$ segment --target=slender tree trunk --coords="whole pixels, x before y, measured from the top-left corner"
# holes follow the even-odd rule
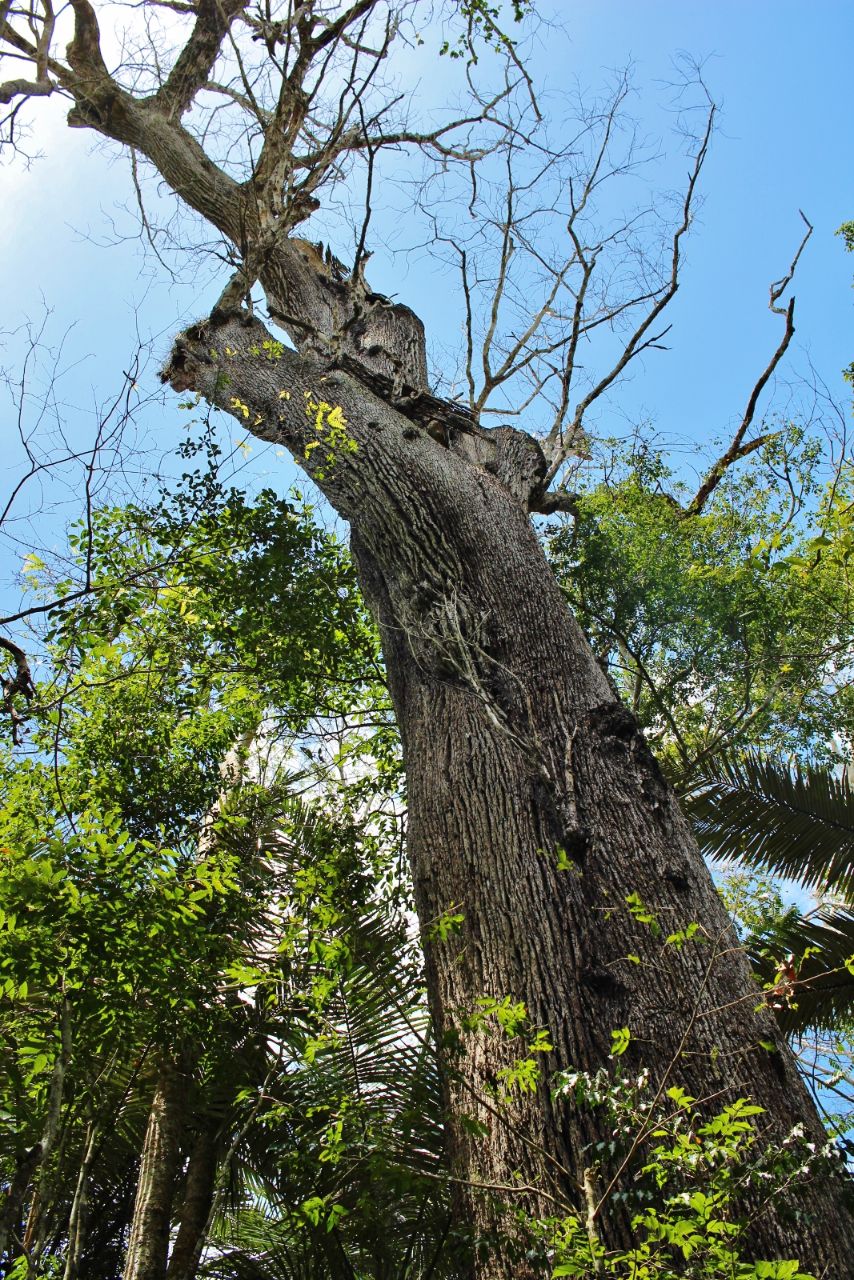
[[[764,1141],[777,1145],[800,1122],[813,1142],[824,1141],[818,1117],[771,1015],[762,1008],[745,959],[687,824],[632,716],[618,701],[554,580],[526,513],[541,474],[533,442],[508,428],[447,435],[448,448],[353,378],[293,353],[259,360],[263,325],[232,320],[183,336],[166,375],[252,423],[255,434],[287,444],[351,524],[353,548],[365,593],[378,619],[404,750],[410,811],[409,847],[426,955],[429,994],[443,1055],[452,1166],[466,1214],[485,1247],[475,1251],[481,1280],[544,1274],[507,1236],[513,1206],[550,1214],[560,1205],[584,1206],[585,1145],[601,1136],[591,1116],[550,1097],[548,1074],[557,1067],[595,1071],[608,1063],[612,1030],[628,1027],[632,1038],[623,1063],[720,1105],[747,1096],[766,1109]],[[750,1230],[757,1256],[799,1258],[804,1267],[844,1280],[854,1253],[854,1224],[840,1184],[816,1178],[792,1190],[786,1213],[770,1207]],[[530,1030],[545,1027],[553,1047],[536,1091],[502,1101],[500,1074],[526,1053],[524,1045],[483,1014],[485,1000],[523,1002]],[[605,1209],[594,1224],[607,1247],[626,1243],[625,1222]],[[699,923],[706,944],[664,945],[666,936]]]
[[[22,1158],[6,1192],[0,1215],[0,1257],[7,1253],[10,1238],[19,1223],[31,1179],[38,1169],[39,1174],[33,1194],[21,1245],[23,1254],[38,1260],[44,1240],[44,1223],[52,1178],[51,1158],[55,1150],[59,1133],[66,1073],[70,1062],[72,1047],[71,1006],[68,996],[64,994],[59,1013],[59,1045],[54,1062],[48,1093],[44,1127],[41,1139]]]
[[[191,1149],[180,1217],[180,1224],[167,1269],[167,1280],[194,1280],[200,1259],[213,1200],[216,1182],[217,1162],[216,1126],[209,1121],[199,1132]]]
[[[165,1280],[166,1273],[174,1188],[178,1164],[185,1095],[185,1078],[176,1061],[163,1057],[157,1078],[144,1142],[132,1222],[124,1270],[124,1280]]]
[[[97,1150],[97,1144],[101,1131],[96,1121],[90,1119],[86,1132],[80,1166],[68,1223],[66,1263],[62,1280],[78,1280],[86,1238],[86,1230],[88,1223],[88,1197],[89,1181]]]
[[[0,1209],[0,1263],[3,1267],[2,1275],[6,1275],[12,1266],[15,1253],[13,1243],[20,1230],[23,1207],[28,1187],[41,1157],[41,1143],[36,1143],[19,1158],[15,1171],[8,1186],[4,1189],[2,1205]]]

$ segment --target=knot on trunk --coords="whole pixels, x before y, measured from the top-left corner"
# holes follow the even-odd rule
[[[602,756],[609,757],[629,756],[634,766],[634,772],[644,799],[654,810],[666,804],[670,793],[659,764],[633,714],[619,700],[594,706],[587,714],[587,722],[598,743]]]
[[[527,512],[535,508],[543,491],[547,469],[545,456],[538,442],[526,433],[506,425],[486,429],[475,422],[463,425],[452,421],[447,428],[447,443],[450,450],[484,472],[495,477],[512,495]]]
[[[629,744],[639,731],[636,720],[629,710],[617,700],[600,704],[589,711],[587,718],[590,729],[604,742],[612,744]]]
[[[265,327],[246,310],[237,308],[229,310],[217,310],[207,319],[190,326],[175,338],[168,362],[160,372],[160,380],[179,392],[190,390],[202,394],[211,404],[224,407],[226,400],[225,391],[231,384],[230,370],[236,376],[238,365],[256,365],[263,371],[286,349],[272,339]]]

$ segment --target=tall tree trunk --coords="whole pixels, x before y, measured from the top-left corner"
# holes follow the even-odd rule
[[[430,491],[449,495],[429,534],[399,496],[379,528],[358,527],[354,545],[367,594],[378,615],[404,750],[409,808],[409,848],[427,958],[428,988],[444,1057],[452,1167],[462,1182],[466,1216],[486,1242],[502,1229],[496,1199],[549,1216],[556,1202],[513,1192],[514,1186],[539,1188],[559,1202],[583,1204],[578,1188],[591,1157],[583,1147],[603,1137],[589,1116],[549,1096],[548,1068],[596,1069],[608,1063],[612,1030],[628,1027],[632,1038],[623,1063],[720,1105],[745,1096],[766,1109],[769,1143],[781,1142],[805,1118],[812,1141],[826,1141],[814,1107],[758,991],[691,833],[632,716],[615,697],[551,575],[527,518],[490,478],[457,476]],[[839,1279],[850,1274],[854,1230],[848,1209],[836,1209],[825,1185],[806,1185],[792,1197],[804,1213],[796,1225],[770,1208],[752,1227],[751,1245],[759,1258],[789,1257]],[[492,1018],[466,1031],[482,999],[501,1000],[523,1001],[533,1027],[545,1027],[554,1049],[536,1094],[496,1102],[501,1070],[527,1054]],[[505,1235],[504,1245],[487,1251],[476,1272],[482,1277],[525,1276],[524,1239],[515,1254]],[[606,1208],[597,1229],[608,1247],[628,1243],[623,1219]],[[665,945],[664,938],[698,922],[707,944]],[[413,604],[412,582],[445,581],[439,595]],[[433,923],[462,914],[458,931]],[[402,573],[402,547],[412,556]]]
[[[124,1280],[165,1280],[166,1272],[174,1188],[178,1164],[185,1095],[185,1077],[180,1067],[175,1061],[163,1056],[157,1077],[144,1142],[130,1236],[125,1263]]]
[[[216,1124],[208,1120],[197,1134],[190,1153],[180,1217],[180,1224],[167,1269],[167,1280],[194,1280],[198,1266],[213,1201],[216,1182],[217,1158]]]
[[[556,1067],[595,1071],[608,1062],[612,1031],[627,1026],[632,1037],[624,1062],[717,1105],[743,1096],[766,1108],[764,1140],[775,1145],[801,1122],[814,1142],[824,1140],[817,1114],[770,1013],[759,1007],[751,974],[693,837],[632,716],[618,701],[553,578],[526,512],[541,473],[533,442],[508,428],[459,434],[451,421],[444,445],[353,378],[293,353],[258,359],[264,326],[243,319],[192,331],[179,340],[167,376],[253,424],[255,434],[287,444],[351,524],[353,548],[365,593],[378,618],[404,752],[409,802],[409,848],[426,953],[429,995],[443,1053],[452,1166],[470,1223],[493,1248],[477,1251],[476,1274],[484,1279],[543,1274],[495,1233],[507,1225],[497,1199],[552,1213],[555,1202],[583,1207],[584,1147],[599,1136],[592,1118],[549,1096],[548,1073]],[[757,1256],[799,1258],[803,1266],[843,1280],[854,1255],[854,1225],[841,1182],[809,1180],[790,1192],[787,1213],[769,1207],[750,1229]],[[495,1086],[520,1055],[519,1044],[483,1013],[485,1000],[523,1002],[531,1027],[546,1027],[553,1047],[536,1091],[503,1103]],[[605,1208],[594,1225],[606,1246],[625,1243],[625,1223]],[[665,945],[664,937],[699,923],[707,944]]]

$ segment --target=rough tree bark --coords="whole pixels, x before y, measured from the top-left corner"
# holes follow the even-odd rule
[[[180,1222],[166,1272],[167,1280],[194,1280],[201,1255],[215,1190],[217,1167],[217,1127],[214,1121],[206,1119],[195,1136],[190,1151],[180,1214]]]
[[[124,1273],[125,1280],[164,1280],[166,1274],[174,1189],[178,1165],[186,1095],[186,1081],[183,1067],[164,1055],[159,1068],[145,1136]]]
[[[547,1076],[557,1066],[594,1071],[607,1062],[612,1030],[628,1026],[632,1037],[624,1062],[649,1068],[657,1084],[680,1084],[715,1107],[744,1095],[764,1107],[762,1142],[777,1145],[799,1122],[813,1141],[824,1140],[818,1117],[769,1011],[757,1008],[756,989],[690,831],[631,714],[620,704],[561,595],[532,528],[530,512],[555,508],[544,488],[549,469],[538,442],[510,428],[484,429],[459,407],[436,400],[428,391],[423,327],[413,312],[370,293],[358,264],[345,280],[292,230],[317,204],[313,191],[346,148],[364,145],[365,134],[336,125],[296,183],[294,142],[307,118],[306,67],[376,3],[360,0],[335,21],[313,4],[299,5],[285,26],[287,75],[274,110],[264,116],[241,88],[237,92],[267,131],[250,179],[239,183],[213,162],[180,120],[208,80],[229,23],[245,17],[245,2],[199,3],[188,43],[156,93],[136,98],[109,75],[99,47],[97,20],[88,0],[72,0],[76,26],[66,64],[55,61],[7,22],[2,33],[17,54],[31,57],[38,73],[33,94],[58,86],[75,100],[68,123],[94,130],[145,155],[174,191],[237,248],[244,264],[210,319],[179,337],[164,376],[177,391],[195,390],[256,435],[286,445],[349,524],[361,582],[379,625],[406,761],[412,874],[425,943],[429,996],[443,1058],[451,1164],[465,1214],[484,1247],[475,1250],[474,1274],[481,1280],[544,1274],[512,1240],[512,1207],[547,1213],[584,1202],[585,1145],[597,1137],[593,1119],[550,1097]],[[750,1241],[758,1256],[793,1258],[825,1277],[845,1280],[854,1254],[854,1222],[841,1177],[811,1178],[752,1223]],[[520,1052],[491,1018],[469,1021],[486,997],[524,1002],[530,1028],[546,1027],[553,1046],[537,1091],[501,1103],[495,1085]],[[239,304],[255,279],[261,282],[270,313],[298,346],[289,351]],[[666,935],[699,922],[707,945],[663,946],[637,904],[655,914]],[[626,1223],[605,1205],[593,1225],[608,1247],[626,1242]],[[615,377],[675,289],[678,234],[671,283],[658,297]],[[276,50],[277,33],[261,23],[256,33]],[[434,926],[452,914],[463,916],[456,931]],[[592,266],[575,242],[586,285]]]

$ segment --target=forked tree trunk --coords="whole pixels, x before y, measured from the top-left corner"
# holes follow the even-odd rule
[[[176,386],[196,388],[266,438],[287,444],[351,525],[354,552],[365,594],[378,618],[405,757],[409,808],[409,845],[418,911],[425,941],[429,995],[442,1050],[452,1165],[468,1220],[485,1247],[476,1252],[475,1274],[482,1280],[545,1274],[512,1240],[512,1208],[548,1214],[562,1204],[581,1205],[586,1144],[598,1137],[593,1118],[550,1096],[548,1077],[558,1067],[594,1071],[608,1063],[612,1030],[627,1027],[633,1037],[622,1061],[632,1069],[648,1067],[656,1083],[678,1084],[716,1108],[744,1096],[764,1107],[762,1142],[778,1145],[799,1122],[813,1142],[824,1141],[822,1127],[793,1061],[761,999],[693,837],[632,716],[618,701],[554,580],[532,528],[525,504],[539,473],[531,442],[507,429],[450,438],[450,449],[372,394],[362,382],[290,352],[259,356],[267,332],[256,322],[228,320],[180,338],[167,374]],[[837,1280],[850,1276],[854,1228],[841,1180],[829,1175],[793,1188],[782,1209],[767,1207],[751,1229],[751,1247],[760,1258],[798,1258],[803,1267]],[[485,999],[523,1001],[531,1028],[546,1027],[553,1047],[535,1092],[500,1100],[500,1071],[525,1055],[524,1040],[510,1040],[491,1017],[468,1029]],[[626,1243],[625,1222],[605,1206],[596,1225],[605,1245]],[[697,922],[707,942],[665,946],[664,938]],[[635,917],[652,912],[663,933]]]

